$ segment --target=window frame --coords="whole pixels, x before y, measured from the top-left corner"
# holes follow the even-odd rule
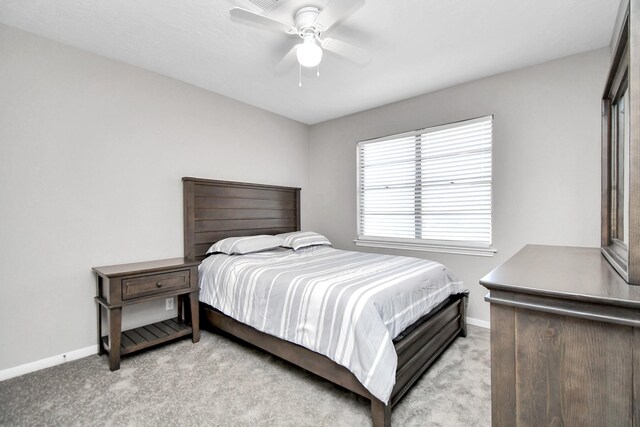
[[[357,142],[356,155],[357,159],[356,166],[356,192],[357,236],[354,242],[357,246],[420,251],[492,257],[497,251],[493,246],[493,147],[494,143],[493,132],[494,114],[472,118],[395,134],[387,135]],[[361,221],[361,198],[362,194],[361,187],[361,159],[360,152],[363,145],[389,140],[411,137],[417,137],[426,133],[430,133],[458,127],[490,119],[492,124],[491,143],[491,182],[489,243],[466,241],[455,241],[428,239],[386,237],[361,235],[362,226]]]

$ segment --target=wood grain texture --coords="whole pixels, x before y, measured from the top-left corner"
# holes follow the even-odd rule
[[[373,427],[391,427],[391,406],[385,404],[377,399],[371,399],[371,405],[372,423]]]
[[[232,232],[238,230],[254,229],[277,228],[296,228],[296,218],[281,218],[237,219],[215,220],[196,218],[195,221],[195,232],[197,233],[217,231],[225,231]]]
[[[239,209],[233,208],[217,208],[213,209],[195,209],[195,217],[199,220],[232,220],[269,219],[295,219],[297,214],[295,209],[251,209],[243,208]]]
[[[101,356],[104,354],[101,337],[102,337],[102,313],[103,307],[98,303],[96,304],[97,308],[97,339],[98,355]],[[105,289],[103,285],[103,278],[96,274],[96,297],[104,300],[103,289]]]
[[[168,292],[191,287],[189,270],[180,270],[168,273],[156,274],[127,278],[122,280],[122,298],[125,300],[150,295],[156,295],[164,291]]]
[[[237,199],[252,199],[267,200],[290,201],[295,201],[295,193],[288,189],[278,188],[278,189],[267,186],[256,187],[254,184],[243,183],[239,185],[232,183],[209,185],[203,181],[195,182],[194,190],[196,198],[201,197],[222,199],[226,198]]]
[[[640,285],[640,0],[629,0],[621,28],[617,36],[612,61],[603,97],[602,142],[602,164],[601,168],[602,184],[602,210],[601,247],[608,260],[629,283]],[[611,202],[612,192],[611,166],[613,154],[612,107],[626,85],[628,85],[629,107],[626,117],[629,122],[629,157],[627,166],[629,170],[628,195],[628,211],[623,213],[628,220],[628,248],[621,253],[615,250],[610,230],[613,219]]]
[[[580,301],[597,304],[602,306],[640,308],[640,286],[629,286],[602,256],[599,248],[569,247],[561,246],[527,245],[502,265],[491,272],[481,279],[480,283],[487,288],[517,291],[522,294],[546,296],[571,301]]]
[[[403,366],[423,347],[434,338],[436,334],[446,326],[461,318],[461,310],[464,308],[460,306],[462,300],[456,301],[450,304],[451,300],[447,299],[433,309],[433,311],[414,324],[416,327],[412,329],[412,327],[407,328],[406,333],[401,334],[402,338],[394,341],[399,366]],[[409,332],[413,332],[418,328],[424,329],[415,334]],[[424,325],[427,319],[429,320],[429,325]],[[445,304],[449,307],[444,309]]]
[[[494,291],[484,299],[489,303],[514,307],[518,309],[531,310],[545,312],[562,316],[569,316],[626,326],[640,327],[640,319],[638,316],[638,309],[621,306],[614,306],[563,298],[557,298],[546,296],[542,296],[525,293],[505,292]]]
[[[466,297],[461,300],[460,315],[460,336],[463,337],[467,337],[467,325],[466,318],[468,301],[468,297]]]
[[[188,300],[189,298],[189,314],[188,319],[190,319],[192,328],[193,329],[192,342],[195,343],[199,342],[200,338],[200,328],[199,324],[200,320],[199,311],[199,291],[189,293]]]
[[[424,373],[458,335],[460,331],[459,322],[459,316],[456,316],[453,321],[447,324],[440,329],[431,340],[425,342],[423,346],[418,348],[413,356],[407,360],[404,365],[398,365],[396,372],[396,383],[392,392],[390,404],[392,406],[398,403]]]
[[[287,209],[296,210],[297,208],[295,200],[283,200],[261,199],[224,198],[206,197],[194,197],[194,207],[196,210],[213,209]]]
[[[611,101],[608,97],[602,100],[601,141],[601,214],[601,247],[604,248],[608,246],[610,241],[611,207],[611,175],[610,171],[611,139]]]
[[[192,181],[183,181],[183,204],[184,244],[184,257],[188,259],[195,259],[196,255],[194,251],[195,237],[194,233],[195,221],[195,196],[194,191],[195,183]]]
[[[629,233],[628,270],[629,282],[640,285],[640,0],[630,0],[629,21],[629,85],[630,107],[629,118],[630,122],[629,163]]]
[[[639,426],[640,392],[640,309],[637,296],[638,287],[624,283],[609,264],[603,261],[598,249],[528,246],[481,280],[490,291],[485,299],[491,303],[492,400],[492,426],[567,426],[588,427],[611,426]],[[562,278],[570,282],[555,286]]]
[[[182,320],[177,318],[163,321],[121,332],[120,336],[119,354],[124,355],[139,351],[154,346],[191,334],[193,329]],[[102,337],[104,347],[109,349],[110,355],[113,350],[109,336]],[[116,345],[118,335],[114,335],[113,344]]]
[[[108,311],[109,337],[109,367],[112,372],[120,368],[120,354],[121,336],[122,308],[115,308]]]
[[[631,364],[632,356],[631,348],[633,333],[633,328],[567,317],[562,320],[564,336],[559,337],[564,346],[563,358],[561,362],[562,406],[566,425],[625,425],[629,425],[632,411],[632,385],[633,369]]]
[[[99,355],[105,350],[109,352],[109,363],[111,371],[119,369],[121,356],[173,340],[191,334],[194,343],[199,341],[199,308],[197,298],[199,292],[198,275],[198,262],[181,258],[99,267],[93,267],[97,277],[97,314]],[[178,305],[178,318],[163,321],[122,332],[122,307],[142,303],[168,297],[176,297]],[[103,310],[107,313],[108,335],[103,338],[101,327]],[[190,305],[190,310],[182,310],[187,297]]]
[[[267,234],[277,234],[300,230],[300,188],[201,179],[184,177],[183,182],[184,208],[184,235],[185,257],[202,260],[208,248],[217,241],[228,237]]]
[[[232,232],[234,236],[245,236],[263,234],[278,234],[291,231],[291,227],[278,227],[274,228],[268,227],[270,228],[263,228],[245,229],[205,232],[195,234],[196,253],[204,254],[206,249],[210,246],[212,242],[215,242],[229,236]],[[197,248],[205,248],[200,252],[199,252]]]
[[[547,426],[563,426],[561,405],[562,399],[561,387],[559,381],[562,356],[562,349],[559,343],[559,335],[562,335],[562,325],[560,319],[556,316],[549,316],[544,313],[529,312],[525,310],[517,310],[516,315],[516,326],[515,330],[516,342],[516,424],[520,426],[525,426],[537,424]]]
[[[517,415],[516,426],[540,425],[551,426],[621,426],[630,425],[631,415],[631,346],[632,328],[525,310],[516,310],[516,401]]]
[[[501,306],[492,304],[490,309],[491,329],[491,353],[492,427],[512,427],[516,425],[515,355],[515,316],[514,308]]]
[[[100,276],[106,278],[121,277],[125,275],[130,276],[138,274],[148,274],[150,273],[164,271],[168,269],[182,269],[196,266],[200,263],[180,257],[176,258],[149,261],[97,267],[93,267],[92,270]]]

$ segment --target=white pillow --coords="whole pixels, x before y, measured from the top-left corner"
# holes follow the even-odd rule
[[[240,254],[245,254],[267,250],[276,248],[282,245],[283,239],[279,237],[271,235],[257,235],[255,236],[231,237],[223,239],[213,244],[206,253],[208,255],[214,253],[224,253],[229,255]]]
[[[282,238],[283,242],[281,246],[297,250],[306,247],[318,245],[326,245],[331,246],[331,242],[324,236],[318,233],[299,231],[297,232],[285,233],[276,235],[276,237]]]

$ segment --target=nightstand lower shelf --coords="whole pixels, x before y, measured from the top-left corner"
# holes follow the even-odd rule
[[[179,318],[173,318],[122,332],[121,337],[120,354],[124,355],[163,343],[185,336],[192,334],[192,328]],[[103,336],[102,341],[104,349],[110,351],[108,336]]]

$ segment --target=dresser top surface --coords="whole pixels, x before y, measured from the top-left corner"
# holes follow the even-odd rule
[[[533,245],[527,245],[512,257],[481,279],[479,283],[491,290],[495,289],[557,297],[567,299],[604,303],[606,304],[640,308],[640,286],[630,285],[611,267],[598,248]]]

